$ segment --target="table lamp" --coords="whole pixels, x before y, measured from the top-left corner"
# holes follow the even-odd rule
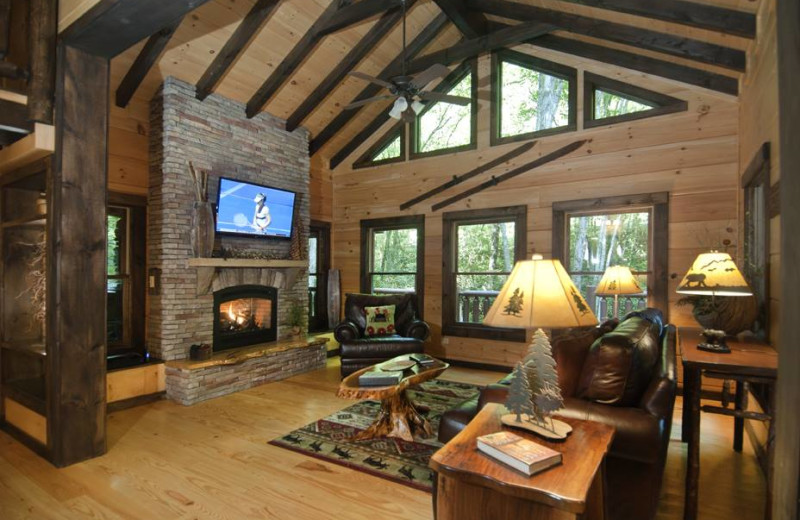
[[[562,398],[558,382],[555,362],[547,335],[541,329],[592,326],[599,322],[561,264],[559,260],[545,260],[539,255],[534,255],[533,259],[517,262],[482,323],[490,326],[512,328],[535,329],[527,354],[515,369],[506,405],[513,413],[501,417],[503,424],[524,428],[549,438],[565,438],[572,428],[567,424],[553,419],[549,416],[562,407]]]
[[[681,294],[707,296],[712,296],[712,308],[715,307],[715,296],[738,297],[751,296],[753,293],[746,281],[729,254],[715,251],[699,254],[675,291]],[[727,353],[731,351],[724,342],[725,332],[709,329],[702,331],[708,342],[697,345],[699,349],[720,353]]]
[[[619,295],[641,294],[642,290],[631,271],[627,266],[609,266],[604,273],[596,289],[595,294],[599,296],[614,296],[613,318],[618,318],[619,303],[618,300]]]

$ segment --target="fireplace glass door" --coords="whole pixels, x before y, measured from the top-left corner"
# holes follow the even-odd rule
[[[277,334],[277,292],[275,288],[249,285],[229,288],[214,293],[214,306],[215,310],[214,323],[214,351],[225,349],[275,341]]]

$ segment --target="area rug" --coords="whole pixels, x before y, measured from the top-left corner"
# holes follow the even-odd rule
[[[425,491],[431,491],[433,473],[428,467],[429,458],[443,445],[436,440],[440,416],[447,410],[478,395],[480,388],[474,385],[434,379],[408,389],[410,400],[430,409],[425,415],[431,423],[434,435],[428,439],[415,437],[414,443],[394,438],[387,438],[359,441],[350,440],[354,435],[367,428],[377,415],[381,404],[377,401],[362,401],[271,441],[270,444],[288,449],[330,462],[338,464]]]

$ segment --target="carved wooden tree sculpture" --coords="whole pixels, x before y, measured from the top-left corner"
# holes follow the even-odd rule
[[[516,419],[518,422],[523,420],[521,415],[526,414],[530,417],[534,413],[532,407],[533,402],[527,374],[522,362],[518,362],[513,373],[507,399],[505,405],[512,414],[516,414]]]

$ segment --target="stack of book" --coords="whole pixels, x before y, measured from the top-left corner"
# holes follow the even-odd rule
[[[436,359],[426,354],[420,353],[412,354],[408,357],[415,362],[422,366],[428,366],[436,363]]]
[[[358,382],[359,386],[389,386],[398,384],[402,378],[403,372],[401,371],[385,371],[378,369],[373,369],[361,374],[358,378]]]
[[[478,437],[477,446],[480,451],[505,464],[529,476],[559,464],[562,462],[562,454],[547,447],[521,437],[509,431],[503,431]]]

